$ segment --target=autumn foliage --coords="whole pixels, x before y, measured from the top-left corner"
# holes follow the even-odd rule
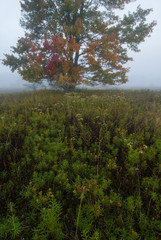
[[[25,36],[19,39],[16,47],[12,47],[13,54],[10,55],[6,54],[2,64],[9,66],[12,71],[18,70],[23,79],[30,82],[40,83],[45,79],[51,84],[66,88],[74,88],[81,83],[94,85],[100,83],[113,85],[127,82],[127,76],[128,68],[124,65],[131,59],[128,55],[128,49],[135,51],[139,51],[138,45],[148,37],[156,24],[154,20],[150,23],[146,23],[146,17],[151,13],[152,9],[143,10],[139,5],[134,13],[129,13],[121,18],[112,10],[124,9],[127,4],[136,0],[108,0],[110,1],[103,0],[99,1],[91,0],[65,0],[20,0],[22,12],[21,25],[25,30]],[[104,10],[100,12],[100,6]]]
[[[45,78],[49,78],[51,82],[55,79],[58,85],[62,85],[67,84],[65,85],[75,86],[76,84],[81,82],[81,72],[79,67],[74,65],[72,60],[74,54],[79,51],[80,45],[76,43],[73,36],[69,42],[69,38],[65,39],[55,35],[48,40],[45,36],[42,44],[36,43],[35,44],[30,41],[28,43],[30,47],[28,53],[23,54],[23,57],[26,61],[27,64],[23,65],[21,69],[19,66],[19,72],[25,79],[33,81],[39,82],[40,79]]]
[[[63,38],[57,35],[49,37],[51,38],[49,40],[46,36],[41,44],[37,43],[28,42],[29,46],[28,53],[24,53],[23,57],[27,63],[20,68],[18,68],[19,73],[23,76],[23,78],[30,81],[39,82],[42,78],[46,78],[50,79],[50,82],[56,81],[56,84],[60,86],[66,85],[75,87],[77,85],[81,83],[88,83],[88,81],[83,79],[83,72],[80,67],[73,62],[74,55],[80,50],[81,44],[77,44],[74,37],[69,40],[69,38]],[[89,44],[88,43],[88,47],[83,50],[84,58],[86,61],[88,67],[93,73],[101,71],[102,65],[106,66],[105,67],[104,74],[110,76],[111,74],[111,82],[114,77],[114,75],[119,77],[120,76],[125,75],[128,69],[122,67],[118,53],[120,45],[119,40],[116,40],[114,34],[107,37],[103,36],[100,41],[96,41]],[[126,82],[126,77],[124,81]]]

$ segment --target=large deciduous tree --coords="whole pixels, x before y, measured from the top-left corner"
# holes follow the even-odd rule
[[[116,14],[117,10],[124,9],[125,5],[136,0],[21,0],[22,18],[20,22],[25,31],[25,36],[19,39],[16,47],[12,47],[13,54],[9,55],[6,54],[3,63],[11,68],[12,71],[18,70],[24,80],[31,82],[36,82],[40,83],[43,79],[47,79],[50,83],[57,84],[64,87],[72,88],[81,83],[86,83],[93,84],[100,82],[104,84],[111,84],[124,83],[128,80],[126,74],[128,70],[125,65],[130,59],[127,54],[128,50],[139,51],[138,46],[152,31],[156,23],[154,21],[150,23],[146,23],[146,18],[153,9],[144,10],[139,6],[134,13],[129,13],[121,18]]]

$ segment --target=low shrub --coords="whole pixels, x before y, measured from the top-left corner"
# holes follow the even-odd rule
[[[41,240],[53,239],[57,240],[64,239],[100,240],[104,239],[115,240],[139,240],[157,240],[161,239],[161,123],[161,93],[149,91],[76,91],[71,93],[55,91],[37,91],[39,92],[22,93],[15,95],[1,96],[0,101],[1,106],[0,115],[0,233],[0,239],[27,239]]]

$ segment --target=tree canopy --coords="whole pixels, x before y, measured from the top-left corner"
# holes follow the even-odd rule
[[[69,88],[74,87],[81,83],[90,84],[94,84],[99,82],[105,84],[114,84],[127,82],[127,75],[128,69],[124,66],[131,59],[128,55],[128,49],[135,51],[139,51],[138,45],[144,41],[147,36],[152,32],[156,22],[147,23],[146,18],[153,9],[143,10],[139,5],[135,12],[126,14],[121,18],[116,10],[122,10],[128,4],[136,0],[43,0],[20,0],[22,16],[20,23],[25,30],[25,35],[18,40],[16,47],[12,47],[12,54],[6,54],[2,64],[9,66],[12,71],[18,70],[25,81],[41,83],[45,79],[50,83]]]

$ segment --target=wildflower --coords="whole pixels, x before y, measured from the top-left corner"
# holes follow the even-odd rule
[[[37,188],[33,187],[30,189],[34,192],[37,190],[35,189]]]
[[[114,163],[112,163],[112,167],[116,168],[118,166]]]
[[[123,205],[119,202],[117,202],[117,205],[120,207]]]
[[[132,142],[127,143],[128,146],[131,147],[133,146]]]
[[[135,232],[132,228],[132,235],[133,235],[137,236],[137,232]]]
[[[44,196],[42,199],[43,202],[46,202],[47,200],[48,199]]]
[[[143,148],[146,149],[147,147],[147,145],[143,145]]]

